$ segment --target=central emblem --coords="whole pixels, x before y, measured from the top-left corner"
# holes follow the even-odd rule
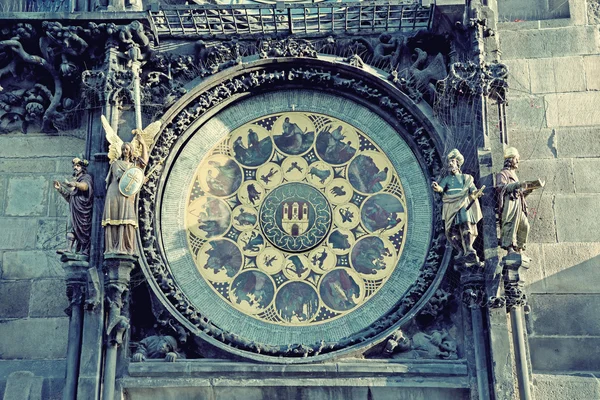
[[[260,225],[263,233],[269,242],[281,250],[289,252],[303,252],[311,249],[320,244],[328,234],[332,221],[332,213],[330,205],[323,193],[309,184],[294,182],[277,187],[266,196],[259,213],[260,217]]]

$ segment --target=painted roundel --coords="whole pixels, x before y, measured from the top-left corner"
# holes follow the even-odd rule
[[[395,269],[404,247],[407,215],[404,192],[397,172],[385,153],[362,131],[343,121],[327,115],[305,112],[290,112],[263,116],[233,130],[210,150],[196,168],[186,203],[185,220],[187,244],[201,277],[222,300],[247,315],[264,322],[281,325],[313,325],[336,319],[355,310],[375,296]]]

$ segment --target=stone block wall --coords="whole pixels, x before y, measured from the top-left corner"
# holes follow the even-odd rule
[[[548,183],[544,191],[534,192],[529,199],[532,228],[528,253],[535,260],[527,274],[527,289],[532,310],[527,319],[536,398],[584,399],[599,398],[600,388],[597,379],[600,368],[600,326],[597,321],[600,303],[600,176],[600,27],[587,11],[591,9],[586,1],[570,0],[571,18],[540,21],[523,21],[498,24],[503,61],[510,69],[510,96],[507,111],[507,125],[509,144],[519,149],[522,161],[519,171],[520,180],[543,179]]]
[[[71,159],[85,150],[85,143],[83,139],[67,135],[51,136],[44,134],[14,134],[0,137],[0,398],[20,385],[10,379],[22,379],[20,371],[27,371],[35,377],[45,377],[43,384],[43,398],[60,398],[64,379],[68,326],[68,318],[64,312],[68,304],[65,292],[64,274],[56,250],[65,246],[65,236],[68,211],[68,205],[53,188],[53,180],[65,180],[72,175]]]

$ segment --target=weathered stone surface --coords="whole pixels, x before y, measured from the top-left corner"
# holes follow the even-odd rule
[[[36,377],[31,371],[19,371],[11,373],[8,377],[3,399],[4,400],[42,400],[42,395],[43,377]]]
[[[7,204],[5,214],[11,216],[42,216],[46,215],[47,205],[47,194],[49,190],[49,184],[47,178],[39,176],[37,177],[14,177],[9,179],[8,184],[7,198],[6,202]]]
[[[68,203],[57,190],[56,191],[52,185],[49,190],[50,190],[48,198],[48,216],[53,217],[67,217],[70,215]]]
[[[600,55],[595,55],[593,56],[587,56],[583,58],[583,63],[584,67],[586,84],[587,90],[600,90]]]
[[[4,250],[33,248],[34,246],[38,225],[38,220],[30,218],[0,218],[0,226],[5,227],[11,227],[11,229],[0,229],[0,248]]]
[[[15,281],[11,282],[0,282],[0,316],[4,318],[22,318],[28,316],[31,284],[29,281]]]
[[[555,217],[554,216],[553,199],[552,195],[542,193],[540,188],[539,193],[534,193],[527,197],[528,205],[528,217],[530,224],[530,234],[528,239],[528,243],[554,243],[557,241]]]
[[[598,42],[596,29],[592,26],[573,26],[569,27],[534,30],[509,30],[503,31],[499,34],[503,59],[528,58],[559,57],[561,56],[595,54],[598,52]]]
[[[26,155],[32,159],[37,156],[48,157],[62,156],[66,157],[85,152],[85,140],[77,138],[64,136],[58,137],[51,137],[44,134],[39,136],[32,135],[22,136],[4,136],[0,137],[0,158],[22,158]]]
[[[579,193],[600,193],[600,159],[575,159],[573,162],[573,169],[575,181],[575,191]]]
[[[68,317],[63,318],[35,318],[4,321],[0,321],[0,358],[5,359],[25,358],[26,359],[41,359],[64,358],[66,354],[68,327]]]
[[[516,147],[525,161],[541,159],[556,158],[557,152],[556,134],[553,129],[543,128],[545,129],[511,130],[509,140],[510,145]]]
[[[596,112],[597,106],[600,102],[600,92],[573,92],[569,93],[547,94],[546,98],[548,102],[547,115],[547,122],[549,127],[566,126],[581,126],[600,125],[600,113]]]
[[[35,250],[28,251],[6,251],[3,255],[3,279],[33,279],[47,277],[60,277],[64,276],[64,271],[58,257],[55,252],[47,252]]]
[[[529,97],[523,97],[511,98],[507,111],[507,123],[509,134],[516,130],[522,130],[527,129],[534,130],[538,130],[546,126],[545,119],[545,101],[543,96],[531,96]]]
[[[597,215],[600,215],[600,201],[598,201],[598,196],[589,194],[580,194],[578,195],[556,195],[555,202],[555,212],[558,240],[560,242],[596,242],[600,241],[600,220]]]
[[[532,0],[525,3],[515,0],[505,0],[498,2],[498,6],[499,18],[507,20],[541,20],[553,18],[563,18],[569,16],[569,9],[568,4],[556,4],[555,0],[546,1],[542,0]]]
[[[526,94],[531,91],[530,76],[528,61],[526,60],[514,59],[516,60],[506,60],[505,63],[507,65],[509,72],[508,81],[511,95],[515,95]]]
[[[0,362],[0,377],[6,378],[12,373],[18,371],[29,371],[33,373],[37,376],[41,376],[49,378],[64,378],[66,364],[66,360],[8,360],[2,359]]]
[[[555,83],[556,92],[566,92],[585,91],[586,87],[583,61],[582,57],[576,56],[578,57],[569,57],[553,58],[553,64]]]
[[[511,31],[534,30],[539,29],[540,25],[540,20],[533,20],[529,21],[523,20],[518,20],[514,17],[511,21],[504,18],[500,18],[501,22],[498,22],[497,26],[499,31],[504,35],[504,31]]]
[[[5,177],[1,176],[0,177],[0,216],[5,208],[6,188],[6,184]]]
[[[599,293],[600,289],[598,283],[598,272],[600,268],[600,243],[559,243],[555,244],[543,244],[544,261],[544,272],[546,289],[548,293]]]
[[[557,143],[557,151],[559,157],[586,158],[593,157],[600,157],[600,127],[571,128],[563,127],[556,129]]]
[[[81,157],[77,155],[74,155],[67,157],[56,158],[56,172],[62,175],[63,179],[67,178],[72,179],[73,168],[72,161],[75,156]]]
[[[555,337],[529,336],[530,352],[533,370],[536,372],[557,371],[596,371],[600,369],[600,337],[579,337],[565,336]]]
[[[600,294],[534,294],[530,297],[530,301],[532,308],[532,316],[534,332],[537,335],[585,335],[600,336],[600,319],[594,317],[600,307]],[[560,314],[560,318],[556,317]]]
[[[29,317],[61,317],[65,315],[64,310],[69,305],[66,293],[66,285],[63,279],[46,279],[33,281],[31,288],[31,295]]]
[[[534,374],[533,379],[534,395],[536,399],[558,399],[581,400],[588,400],[600,398],[600,381],[594,374],[573,376],[550,374]]]
[[[387,400],[398,399],[398,391],[402,392],[402,399],[419,400],[428,400],[432,399],[441,400],[465,400],[469,398],[467,390],[463,389],[449,388],[405,387],[401,388],[393,387],[381,387],[371,386],[368,381],[363,381],[364,385],[356,384],[340,387],[341,386],[310,385],[293,379],[295,385],[285,386],[276,386],[266,385],[262,382],[245,381],[243,386],[234,386],[235,382],[230,381],[224,382],[215,381],[216,386],[211,388],[210,383],[196,379],[192,384],[184,386],[176,382],[168,386],[157,388],[143,388],[131,387],[127,388],[128,399],[137,400],[152,398],[158,398],[166,400],[188,400],[208,398],[218,400],[252,400],[275,399],[318,399],[341,400],[358,400],[370,398],[374,400]]]
[[[67,220],[64,218],[59,218],[55,219],[43,219],[39,220],[39,225],[36,238],[36,248],[45,250],[52,249],[58,249],[66,247]]]
[[[531,88],[532,93],[552,93],[556,92],[556,84],[554,72],[554,63],[552,58],[542,58],[538,59],[534,59],[528,60],[530,70]]]
[[[541,244],[531,243],[528,244],[526,253],[531,259],[529,269],[522,269],[521,276],[525,284],[525,289],[527,293],[545,293],[546,291],[544,276],[544,271],[543,267],[544,263],[544,257]],[[503,252],[501,256],[505,256]]]
[[[556,193],[575,193],[573,172],[570,159],[555,159],[549,160],[545,159],[539,160],[521,161],[519,165],[518,176],[521,181],[526,181],[538,179],[545,181],[546,185],[544,191],[545,194]],[[531,198],[540,197],[535,194],[540,194],[542,189],[537,190],[530,195]],[[522,154],[522,158],[526,158],[526,154]]]
[[[540,25],[540,29],[555,28],[564,27],[568,26],[575,25],[571,19],[569,18],[558,18],[554,19],[539,20]],[[568,2],[563,2],[566,3]]]
[[[39,173],[46,174],[53,171],[55,168],[55,161],[51,159],[38,158],[34,161],[28,158],[11,158],[9,159],[0,159],[0,172],[5,173]]]

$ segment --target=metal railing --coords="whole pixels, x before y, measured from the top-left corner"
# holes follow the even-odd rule
[[[411,31],[419,29],[427,29],[431,27],[434,5],[423,6],[421,2],[409,2],[400,0],[390,1],[370,1],[335,3],[324,2],[318,3],[285,4],[281,3],[274,4],[204,5],[170,7],[150,12],[154,28],[160,37],[202,37],[233,34],[288,34],[313,35],[341,33],[374,33],[390,31]]]

